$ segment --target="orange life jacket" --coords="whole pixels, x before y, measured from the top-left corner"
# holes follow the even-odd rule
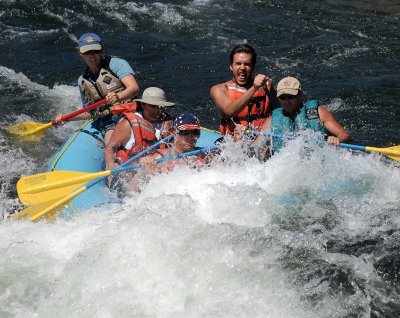
[[[223,135],[227,133],[233,135],[235,124],[239,124],[246,126],[250,124],[252,130],[259,130],[266,119],[271,113],[271,108],[270,101],[263,88],[260,87],[253,95],[248,104],[243,109],[241,112],[233,116],[229,116],[221,113],[220,133]],[[229,98],[233,101],[237,99],[245,93],[247,89],[239,85],[232,80],[225,83],[228,90]],[[269,83],[268,89],[270,89],[270,85]]]
[[[141,152],[158,141],[156,134],[156,130],[153,125],[153,124],[146,120],[140,116],[132,112],[127,112],[123,114],[128,120],[130,124],[132,132],[134,136],[135,140],[134,146],[130,149],[124,149],[118,150],[117,155],[121,163],[127,161],[131,157]],[[172,133],[173,126],[173,122],[170,116],[168,114],[166,118],[163,122],[160,131],[160,139],[164,138]],[[161,145],[164,147],[166,145]]]
[[[137,110],[137,103],[135,102],[129,102],[127,103],[119,104],[115,104],[110,108],[113,115],[119,115],[130,112],[133,112]]]

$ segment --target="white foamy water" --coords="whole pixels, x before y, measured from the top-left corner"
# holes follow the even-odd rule
[[[34,82],[21,72],[17,72],[12,69],[0,65],[0,76],[4,78],[5,81],[7,81],[7,86],[15,85],[19,87],[28,90],[28,92],[33,91],[45,96],[47,98],[58,98],[62,101],[67,101],[70,103],[79,101],[77,94],[78,89],[75,87],[62,84],[63,85],[56,85],[52,88]]]
[[[363,317],[369,317],[369,296],[364,292],[374,293],[375,285],[383,282],[374,269],[372,256],[359,256],[327,250],[327,244],[357,237],[370,237],[399,226],[398,207],[400,176],[399,167],[375,156],[362,154],[352,155],[349,151],[330,147],[314,147],[308,154],[300,140],[295,142],[265,164],[253,159],[245,160],[237,145],[231,145],[222,151],[222,159],[214,166],[197,172],[182,166],[167,175],[157,175],[138,193],[132,193],[121,205],[89,211],[69,221],[58,220],[54,224],[17,222],[4,222],[0,228],[0,276],[0,316],[78,317],[341,317],[355,310]],[[354,284],[354,293],[333,293],[325,272],[333,266],[346,270]]]
[[[3,113],[7,114],[0,117],[0,126],[7,127],[22,123],[31,122],[39,124],[45,124],[53,120],[58,113],[68,114],[76,110],[81,107],[81,103],[77,94],[77,88],[67,85],[55,85],[51,88],[37,83],[28,78],[25,74],[13,70],[0,65],[0,79],[1,85],[0,90],[7,93],[17,89],[22,91],[15,93],[15,102],[9,102],[4,99],[2,104],[3,109],[13,109],[16,103],[20,101],[24,105],[18,114],[11,115],[6,111]],[[78,122],[70,122],[65,125],[58,127],[49,127],[40,141],[34,142],[28,142],[16,135],[10,134],[3,130],[0,131],[0,212],[14,210],[16,206],[16,202],[9,194],[15,192],[15,184],[19,177],[36,173],[38,170],[58,148],[63,141],[67,139],[72,132],[82,125],[82,121]],[[32,105],[25,101],[30,101],[31,95],[38,99],[38,104],[43,108],[39,111],[32,111]]]
[[[33,117],[31,116],[32,106],[26,101],[26,108],[21,110],[24,112],[18,114],[18,118],[8,118],[4,117],[0,119],[1,124],[8,125],[16,124],[28,121],[48,123],[54,119],[56,115],[60,113],[67,114],[81,108],[81,103],[77,87],[63,84],[56,84],[52,88],[37,83],[28,78],[25,74],[13,70],[0,65],[0,77],[4,83],[2,88],[5,90],[16,88],[21,89],[22,93],[18,97],[22,99],[26,99],[30,96],[35,96],[43,106],[43,112],[34,112]],[[65,139],[71,132],[80,125],[71,121],[70,123],[59,130],[55,129],[51,130],[53,134],[58,135],[57,132],[59,132],[61,137]],[[4,106],[12,107],[13,104]],[[49,110],[45,108],[50,108]]]
[[[295,143],[264,165],[242,157],[238,149],[224,150],[224,162],[201,172],[179,169],[167,176],[157,176],[138,194],[133,194],[120,206],[96,209],[67,222],[60,220],[53,224],[2,223],[0,227],[0,317],[328,317],[399,317],[399,164],[374,155],[352,154],[346,150],[325,147],[308,153],[304,144]],[[393,1],[361,1],[295,2],[278,3],[262,1],[236,2],[205,0],[151,2],[147,1],[45,1],[39,2],[5,0],[0,3],[2,34],[0,79],[1,125],[24,121],[47,122],[60,112],[67,113],[80,107],[75,79],[85,68],[74,52],[77,37],[92,30],[102,37],[108,53],[127,59],[135,70],[141,87],[160,86],[177,105],[177,111],[195,111],[209,128],[218,127],[218,115],[209,97],[209,88],[230,78],[228,54],[235,44],[246,42],[254,46],[258,54],[257,71],[273,76],[275,85],[284,76],[299,77],[307,96],[321,100],[353,135],[356,143],[383,146],[398,144],[398,58],[398,15]],[[0,212],[15,209],[15,182],[22,175],[35,173],[69,136],[76,123],[57,128],[51,128],[40,143],[27,144],[0,131]]]

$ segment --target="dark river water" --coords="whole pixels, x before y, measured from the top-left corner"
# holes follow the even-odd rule
[[[58,221],[53,224],[2,223],[0,227],[0,317],[244,317],[400,317],[400,163],[375,155],[367,155],[329,147],[318,148],[306,159],[301,155],[304,145],[294,142],[288,149],[264,164],[243,157],[237,145],[230,144],[222,153],[226,160],[210,170],[194,173],[184,169],[156,178],[142,193],[126,199],[125,205],[110,211],[98,209],[69,221]],[[85,68],[75,49],[80,34],[93,31],[101,36],[107,53],[126,59],[134,69],[141,89],[151,86],[160,86],[177,105],[171,114],[187,111],[198,113],[205,127],[218,128],[218,115],[209,95],[210,86],[230,79],[229,52],[234,45],[245,42],[254,46],[258,54],[256,72],[272,76],[274,85],[284,76],[298,77],[308,98],[320,99],[353,136],[355,144],[380,147],[399,145],[400,53],[400,3],[394,0],[260,1],[195,0],[191,1],[145,1],[1,0],[0,8],[0,126],[24,121],[49,122],[59,113],[69,113],[80,107],[76,80]],[[48,131],[40,142],[30,144],[0,130],[0,212],[16,209],[15,183],[21,176],[35,173],[81,123],[75,122]]]

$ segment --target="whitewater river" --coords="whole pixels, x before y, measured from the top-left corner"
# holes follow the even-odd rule
[[[261,163],[244,155],[240,144],[226,143],[215,165],[201,171],[181,167],[169,174],[156,176],[138,193],[129,193],[122,205],[93,209],[69,221],[59,220],[53,223],[4,222],[0,223],[0,317],[346,317],[400,317],[400,163],[381,156],[310,144],[297,140],[267,162]],[[0,126],[27,121],[49,123],[59,112],[68,113],[80,107],[76,80],[85,67],[75,51],[77,36],[92,30],[102,37],[109,53],[127,59],[136,71],[140,87],[160,86],[176,104],[173,114],[188,111],[199,114],[205,127],[218,128],[218,115],[209,96],[210,86],[230,79],[229,51],[235,44],[246,42],[254,46],[258,53],[257,72],[273,76],[275,86],[281,77],[292,75],[299,78],[308,98],[319,99],[353,135],[355,144],[382,147],[399,145],[400,53],[399,44],[400,6],[396,0],[312,1],[229,1],[225,0],[163,1],[91,1],[1,0],[0,8]],[[0,212],[10,213],[19,208],[15,185],[20,176],[35,174],[81,123],[76,122],[57,128],[50,128],[39,143],[25,142],[0,130]]]

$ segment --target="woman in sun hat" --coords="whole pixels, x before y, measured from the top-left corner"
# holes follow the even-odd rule
[[[105,148],[105,158],[107,169],[112,169],[117,167],[119,163],[123,162],[142,151],[156,142],[172,133],[173,129],[173,123],[172,118],[165,110],[165,108],[174,106],[174,103],[167,101],[166,95],[164,91],[157,87],[149,87],[143,91],[142,97],[134,100],[137,104],[136,111],[125,113],[124,116],[118,123],[111,138]]]

